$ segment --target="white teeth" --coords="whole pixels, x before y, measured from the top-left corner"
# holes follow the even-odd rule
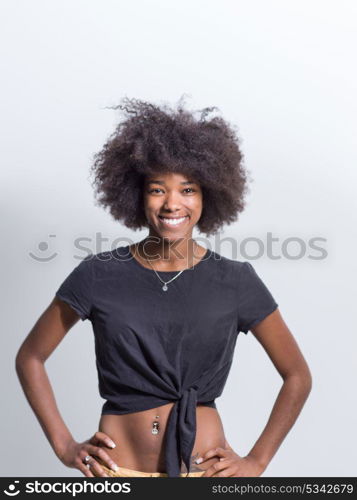
[[[162,219],[164,222],[174,226],[179,224],[183,222],[186,218],[187,217],[181,217],[183,218],[174,219],[170,219],[162,218]]]

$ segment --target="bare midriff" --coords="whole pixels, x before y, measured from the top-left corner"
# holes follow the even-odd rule
[[[124,467],[145,472],[165,472],[165,458],[163,441],[166,425],[170,411],[174,403],[169,403],[158,408],[122,415],[101,415],[98,430],[107,434],[116,444],[116,448],[112,449],[105,447],[105,450],[119,467]],[[213,448],[225,446],[225,437],[222,423],[217,409],[197,404],[196,411],[196,437],[191,456],[191,472],[207,469],[220,459],[218,457],[214,457],[199,465],[193,463],[197,458]],[[152,424],[155,420],[159,422],[159,434],[152,434]],[[187,472],[186,466],[182,463],[180,472]]]

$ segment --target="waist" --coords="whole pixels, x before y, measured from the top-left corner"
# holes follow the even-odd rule
[[[116,443],[116,448],[112,449],[105,447],[105,452],[120,466],[147,472],[165,472],[164,441],[163,439],[170,411],[174,403],[169,403],[159,407],[134,413],[118,414],[102,414],[98,430],[108,435]],[[214,458],[201,465],[193,464],[196,458],[210,449],[216,447],[224,447],[225,439],[223,427],[218,411],[215,407],[205,406],[198,403],[196,409],[196,436],[191,458],[192,470],[205,470],[218,460]],[[181,472],[187,472],[184,464]]]

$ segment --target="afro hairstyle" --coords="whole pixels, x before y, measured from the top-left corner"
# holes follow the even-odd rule
[[[94,154],[93,161],[90,169],[94,176],[92,184],[98,205],[108,208],[114,219],[122,222],[126,227],[136,230],[149,227],[144,211],[143,194],[145,177],[156,172],[175,172],[195,179],[201,187],[203,198],[202,214],[197,224],[198,230],[208,236],[216,234],[223,225],[233,223],[245,207],[245,196],[248,191],[248,172],[244,166],[240,143],[234,127],[221,117],[215,116],[207,119],[208,115],[218,107],[211,107],[198,110],[200,116],[196,118],[195,113],[184,109],[183,96],[179,101],[175,110],[164,104],[160,106],[134,98],[123,97],[119,104],[108,108],[124,112],[125,120],[119,123],[100,151]]]

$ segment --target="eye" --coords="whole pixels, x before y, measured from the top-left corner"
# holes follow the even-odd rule
[[[149,193],[151,193],[155,191],[160,191],[160,188],[155,188],[150,190],[149,189]]]
[[[147,192],[151,193],[159,191],[163,191],[159,188],[154,188],[150,190]],[[196,190],[192,188],[185,188],[183,191],[191,190],[191,192],[195,192]]]

